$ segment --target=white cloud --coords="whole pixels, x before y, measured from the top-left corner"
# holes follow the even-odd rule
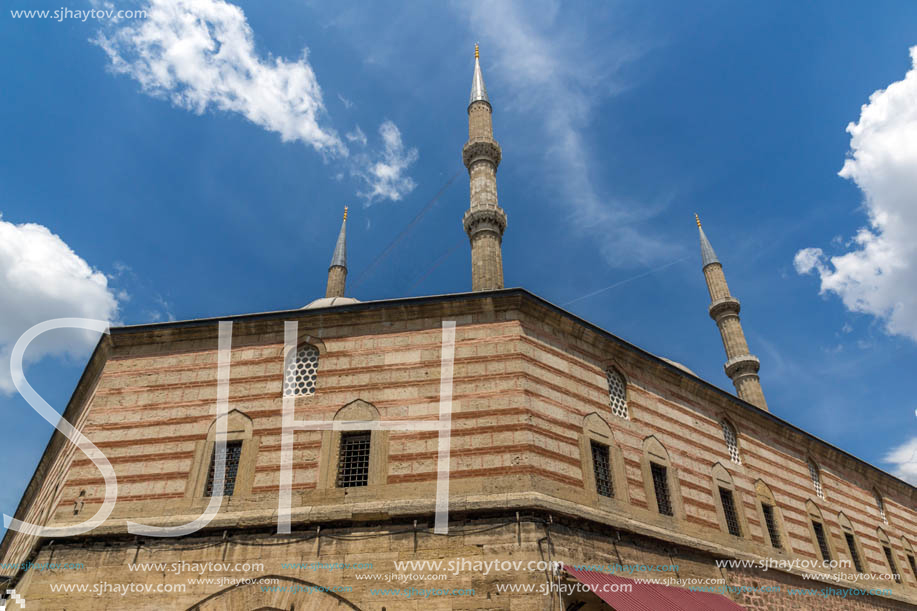
[[[917,45],[909,50],[913,65],[902,80],[872,94],[868,103],[862,106],[859,122],[848,124],[847,130],[851,135],[850,154],[838,175],[854,181],[863,192],[869,225],[859,229],[850,245],[854,247],[846,253],[829,257],[819,248],[807,248],[797,252],[794,263],[799,274],[816,273],[821,279],[820,293],[833,293],[840,297],[848,310],[870,314],[884,321],[887,333],[905,336],[917,341],[917,241],[914,237],[917,233]]]
[[[912,484],[917,485],[917,437],[913,437],[908,441],[890,451],[883,459],[884,462],[893,465],[892,473],[898,477]]]
[[[34,224],[16,225],[2,220],[0,215],[0,321],[0,393],[14,393],[9,366],[10,353],[14,344],[25,331],[36,324],[50,319],[64,317],[80,317],[114,321],[118,311],[118,300],[109,288],[105,275],[94,269],[80,257],[59,237],[42,225]],[[98,339],[97,335],[86,332],[53,331],[39,336],[29,347],[26,354],[27,361],[34,362],[46,355],[84,356]]]
[[[310,145],[322,154],[346,155],[347,150],[333,129],[320,125],[319,121],[324,112],[321,89],[304,51],[302,59],[291,61],[281,58],[259,58],[255,50],[253,33],[240,7],[220,0],[150,0],[146,8],[148,19],[123,22],[99,34],[95,41],[109,55],[112,70],[133,77],[148,94],[167,98],[177,106],[201,113],[211,108],[238,113],[261,127],[280,134],[284,141],[298,140]]]
[[[416,183],[404,173],[418,159],[418,152],[415,148],[406,149],[403,143],[400,131],[393,122],[386,120],[381,124],[379,131],[383,144],[382,150],[372,157],[361,156],[360,165],[353,173],[366,182],[369,189],[358,193],[369,204],[382,199],[399,200],[415,189]]]
[[[345,136],[349,142],[358,143],[362,146],[366,147],[368,141],[366,136],[358,125],[350,132],[348,132]]]
[[[603,256],[609,265],[625,267],[652,263],[671,253],[671,245],[637,228],[636,224],[658,214],[665,201],[655,203],[619,201],[594,179],[602,174],[601,161],[592,156],[588,135],[598,105],[622,90],[617,74],[624,65],[637,59],[644,52],[615,33],[602,31],[602,45],[597,43],[581,20],[574,20],[572,26],[561,21],[561,3],[549,0],[536,4],[516,2],[480,3],[456,3],[480,39],[485,82],[489,84],[489,95],[497,107],[537,117],[530,137],[543,151],[542,165],[537,172],[555,193],[552,199],[565,206],[573,227],[598,239]],[[500,82],[499,93],[492,85]]]

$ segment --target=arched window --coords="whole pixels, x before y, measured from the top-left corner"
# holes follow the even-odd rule
[[[627,503],[627,490],[623,456],[619,446],[615,442],[613,432],[607,422],[598,414],[594,412],[585,417],[583,423],[583,433],[580,438],[581,461],[584,485],[588,492],[595,492],[595,503],[616,502]]]
[[[320,462],[319,487],[323,489],[340,488],[360,488],[384,484],[387,478],[389,430],[381,430],[374,424],[380,420],[379,410],[370,403],[358,399],[340,408],[333,418],[335,422],[342,423],[343,429],[323,431]]]
[[[619,417],[627,419],[628,415],[626,388],[626,381],[622,374],[613,367],[609,367],[606,371],[606,377],[608,386],[609,398],[609,403],[613,414]]]
[[[769,487],[760,479],[754,484],[761,513],[760,516],[767,531],[768,539],[773,549],[780,551],[785,550],[784,539],[783,532],[784,532],[782,516],[773,494]]]
[[[809,518],[813,546],[824,562],[831,562],[834,557],[831,540],[831,535],[819,509],[810,499],[806,504],[807,511]]]
[[[212,496],[236,497],[250,494],[254,478],[254,471],[259,438],[252,436],[253,426],[250,417],[238,410],[231,410],[225,417],[226,442],[224,448],[224,465],[223,480],[217,479],[216,466],[217,459],[216,434],[218,421],[214,419],[209,428],[206,440],[197,444],[192,470],[194,478],[190,483],[189,490],[195,498],[208,498]]]
[[[887,535],[883,529],[879,528],[877,531],[877,535],[881,545],[889,567],[891,575],[893,576],[895,582],[901,583],[901,577],[897,567],[897,565],[891,543]]]
[[[731,461],[737,464],[741,464],[741,458],[739,452],[737,433],[731,423],[724,419],[720,423]]]
[[[643,445],[643,453],[642,470],[648,507],[651,511],[655,511],[664,516],[679,517],[683,516],[683,512],[677,473],[666,450],[654,435],[645,439]]]
[[[722,464],[718,463],[712,468],[713,480],[713,493],[719,521],[722,529],[734,537],[743,537],[748,530],[745,523],[743,507],[740,491],[736,489],[731,476]]]
[[[810,459],[808,462],[808,467],[812,483],[815,491],[818,497],[824,499],[824,494],[821,480],[819,467]]]
[[[319,353],[316,347],[307,343],[303,343],[294,351],[287,354],[284,370],[284,381],[283,392],[284,396],[307,396],[315,393]]]
[[[844,513],[840,513],[838,517],[838,522],[840,526],[854,567],[858,573],[864,573],[864,566],[862,562],[863,555],[860,549],[856,535],[851,522]]]
[[[885,508],[883,499],[877,490],[873,489],[873,493],[878,511],[881,519],[883,523],[888,524],[888,521]]]

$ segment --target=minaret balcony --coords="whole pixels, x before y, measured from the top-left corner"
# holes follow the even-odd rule
[[[724,365],[724,369],[727,376],[734,381],[736,377],[741,377],[747,375],[757,374],[760,367],[760,361],[755,355],[747,354],[735,357],[727,361]]]
[[[462,153],[464,165],[470,169],[471,164],[480,159],[484,159],[491,162],[498,167],[502,157],[502,151],[497,141],[490,138],[476,138],[470,140],[464,145]]]
[[[507,223],[507,217],[504,211],[498,207],[492,208],[480,208],[466,211],[463,218],[463,226],[470,239],[480,232],[489,231],[495,233],[498,237],[502,237],[504,231]]]
[[[709,314],[712,319],[717,321],[726,316],[738,316],[740,309],[740,304],[739,300],[730,296],[712,302],[709,307]]]

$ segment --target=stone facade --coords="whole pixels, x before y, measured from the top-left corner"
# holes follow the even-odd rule
[[[818,560],[820,551],[811,526],[814,517],[823,524],[834,559],[850,559],[845,533],[852,532],[866,573],[889,573],[883,545],[890,545],[902,581],[869,581],[869,586],[889,590],[881,596],[823,599],[735,592],[731,596],[751,609],[917,609],[917,581],[908,559],[917,541],[917,490],[696,377],[521,290],[515,289],[233,317],[228,439],[243,442],[235,489],[207,529],[182,540],[137,537],[126,532],[126,520],[159,525],[183,524],[196,518],[207,504],[204,489],[214,438],[218,320],[207,320],[113,329],[96,350],[65,415],[107,455],[118,477],[119,497],[114,511],[101,527],[79,538],[40,538],[9,531],[0,549],[3,562],[83,562],[80,571],[11,573],[17,590],[41,609],[291,609],[516,609],[558,609],[555,596],[498,592],[499,584],[546,584],[546,572],[463,572],[448,579],[408,582],[414,587],[474,588],[475,595],[410,600],[371,593],[392,583],[354,578],[357,571],[321,572],[281,568],[284,563],[372,560],[372,574],[392,574],[395,559],[511,559],[596,564],[677,564],[679,578],[724,578],[727,585],[771,584],[847,588],[857,585],[842,577],[804,580],[802,570],[719,569],[714,560]],[[296,420],[351,420],[437,420],[439,408],[443,321],[456,321],[449,505],[452,537],[432,533],[438,456],[437,431],[373,431],[368,486],[339,489],[334,478],[339,442],[332,431],[297,431],[293,447],[292,535],[276,535],[284,368],[284,320],[298,322],[299,340],[317,347],[320,354],[315,393],[295,398]],[[16,514],[17,518],[55,527],[84,521],[98,510],[105,487],[96,467],[56,432]],[[319,594],[266,591],[259,585],[186,584],[186,592],[122,599],[65,595],[50,588],[57,583],[187,583],[171,574],[129,571],[124,562],[182,562],[263,562],[264,570],[244,577],[275,576],[290,583],[352,586],[352,591]],[[608,445],[614,496],[597,494],[591,442]],[[627,419],[612,413],[606,372],[611,366],[626,379]],[[650,464],[666,466],[673,515],[660,515]],[[719,488],[733,493],[742,536],[728,534]],[[772,547],[761,503],[772,505],[782,549]],[[725,419],[736,431],[739,462],[734,461],[722,430]],[[818,465],[822,496],[814,488],[808,463]],[[879,513],[875,493],[882,499],[886,520]],[[234,576],[213,571],[204,577]],[[601,608],[593,599],[584,609]]]

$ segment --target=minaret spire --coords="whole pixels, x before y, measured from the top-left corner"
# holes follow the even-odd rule
[[[758,375],[760,364],[758,358],[750,354],[745,336],[739,318],[740,304],[739,300],[730,295],[722,266],[703,230],[698,216],[695,214],[700,240],[702,259],[702,268],[711,300],[708,312],[718,326],[727,356],[727,360],[724,366],[726,374],[732,381],[740,398],[765,410],[768,409]]]
[[[492,120],[492,107],[488,98],[479,59],[479,49],[475,44],[475,64],[469,105],[467,110],[469,121],[469,138],[463,148],[463,160],[470,176],[470,205],[463,218],[463,225],[471,243],[472,267],[472,289],[476,292],[503,288],[502,254],[501,250],[502,238],[507,222],[506,213],[499,207],[497,196],[496,173],[502,154],[501,148],[493,137]]]
[[[328,272],[328,279],[325,297],[343,297],[345,294],[345,288],[347,271],[346,258],[346,225],[348,208],[345,205],[342,224]]]

